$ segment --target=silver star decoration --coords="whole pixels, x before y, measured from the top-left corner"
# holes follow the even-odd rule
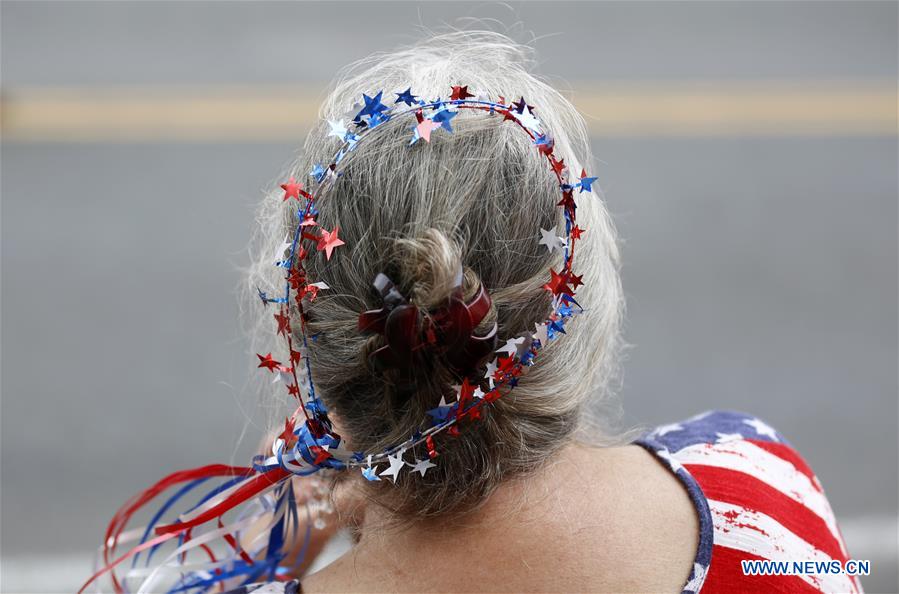
[[[517,118],[523,126],[539,134],[541,124],[538,118],[531,112],[530,108],[526,108],[522,113],[517,115]]]
[[[388,455],[388,459],[389,467],[378,475],[381,476],[389,476],[392,480],[395,483],[399,473],[406,464],[402,459],[403,451],[396,455]]]
[[[525,340],[525,337],[509,338],[505,345],[499,349],[494,352],[503,352],[512,355],[517,354],[519,346],[523,344]],[[494,371],[497,369],[494,367]]]
[[[437,467],[427,457],[423,460],[416,459],[415,465],[412,465],[412,472],[419,472],[422,477],[424,476],[428,468]]]
[[[533,335],[533,339],[540,341],[541,346],[545,346],[549,343],[548,334],[548,328],[547,324],[543,323],[535,323],[535,327],[536,331]]]
[[[292,248],[293,242],[292,243],[289,233],[277,250],[275,255],[276,263],[279,263],[283,261],[285,257],[285,253]]]
[[[279,370],[274,376],[272,383],[282,382],[286,385],[290,385],[294,383],[292,374],[284,371]]]
[[[540,245],[545,245],[551,253],[555,249],[559,249],[561,250],[564,245],[562,239],[556,235],[554,229],[541,229],[540,230],[542,238],[539,242]]]
[[[330,130],[328,134],[329,137],[332,136],[338,137],[339,139],[343,140],[347,132],[345,125],[339,120],[329,120]]]

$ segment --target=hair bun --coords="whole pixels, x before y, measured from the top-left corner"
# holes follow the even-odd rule
[[[412,298],[408,299],[388,275],[380,272],[372,283],[383,304],[381,308],[362,312],[358,319],[358,331],[368,334],[380,334],[383,338],[374,350],[369,350],[367,358],[371,367],[379,372],[390,368],[408,372],[414,369],[418,360],[428,352],[446,358],[443,365],[461,377],[471,374],[495,348],[497,329],[494,314],[492,326],[487,318],[493,309],[491,296],[472,270],[463,270],[457,246],[437,229],[429,229],[418,238],[397,240],[393,254],[403,282]],[[488,327],[487,333],[475,331],[478,327]]]

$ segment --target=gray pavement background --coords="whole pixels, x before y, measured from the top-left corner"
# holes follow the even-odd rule
[[[244,461],[262,430],[252,425],[237,447],[246,423],[261,418],[252,396],[241,389],[254,366],[237,329],[235,288],[255,204],[302,139],[289,143],[139,144],[7,143],[2,148],[2,521],[3,591],[35,586],[9,583],[6,570],[27,557],[89,553],[115,505],[166,472],[211,461]],[[626,423],[666,423],[712,407],[742,409],[759,414],[792,440],[820,476],[839,518],[891,520],[894,544],[897,496],[897,138],[825,135],[817,137],[595,137],[600,179],[622,235],[630,350],[621,393]],[[60,3],[4,1],[0,6],[3,89],[70,85],[303,83],[319,89],[339,67],[356,58],[415,38],[418,23],[436,28],[461,16],[495,17],[534,32],[545,73],[573,82],[668,81],[810,81],[896,80],[897,4],[861,2],[607,3],[436,4],[398,3]],[[867,583],[869,591],[897,591],[894,559],[886,559]]]

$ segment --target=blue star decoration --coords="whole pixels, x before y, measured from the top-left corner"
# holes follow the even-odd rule
[[[414,105],[419,98],[411,93],[411,87],[401,93],[394,93],[398,96],[394,103],[404,103],[410,106]]]
[[[373,116],[388,109],[388,107],[381,102],[383,91],[380,91],[373,97],[363,94],[364,105],[363,109],[358,112],[354,119],[356,121],[360,120],[364,115]]]
[[[451,133],[453,132],[450,122],[458,113],[458,111],[451,111],[445,107],[432,115],[431,119],[435,122],[440,123],[444,129]]]
[[[377,466],[373,467],[367,467],[362,469],[362,475],[369,481],[378,481],[382,480],[377,476]]]
[[[554,339],[557,333],[565,334],[564,326],[564,322],[560,320],[556,320],[551,322],[548,326],[548,336],[550,340]]]
[[[526,110],[533,112],[533,107],[527,104],[524,98],[522,96],[519,101],[511,103],[512,110],[522,115]]]
[[[546,134],[538,134],[534,141],[534,144],[539,147],[544,148],[547,150],[552,149],[554,144],[553,140]]]
[[[368,123],[369,129],[373,129],[378,125],[383,123],[389,120],[390,116],[386,113],[382,112],[378,112],[370,116]]]
[[[433,418],[435,424],[446,421],[448,415],[453,406],[454,405],[447,404],[445,398],[441,398],[440,404],[436,407],[425,412]]]
[[[578,185],[580,188],[580,192],[588,192],[592,191],[592,184],[599,178],[595,177],[586,177],[586,171],[582,169],[581,175],[579,179]]]
[[[309,174],[312,178],[313,177],[316,181],[321,182],[325,175],[326,170],[320,163],[316,163],[313,167]]]

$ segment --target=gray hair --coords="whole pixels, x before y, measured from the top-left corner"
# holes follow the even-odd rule
[[[379,272],[387,272],[411,301],[425,308],[447,300],[461,265],[465,271],[464,290],[469,294],[482,282],[492,297],[494,307],[485,324],[498,323],[500,341],[529,332],[550,313],[550,296],[543,288],[550,266],[559,269],[562,255],[538,244],[539,229],[555,227],[563,235],[558,186],[547,162],[520,128],[479,112],[465,112],[453,119],[454,133],[435,132],[429,142],[409,146],[411,117],[394,118],[373,131],[340,165],[343,176],[318,199],[319,222],[329,230],[338,225],[346,246],[337,249],[329,261],[318,253],[305,260],[310,277],[330,285],[309,307],[309,332],[321,334],[309,351],[317,392],[339,421],[339,428],[353,450],[377,451],[403,441],[422,425],[444,395],[452,402],[454,377],[436,356],[415,371],[415,392],[411,397],[396,389],[389,376],[372,371],[365,359],[381,338],[361,335],[356,329],[359,312],[380,306],[370,284]],[[571,439],[583,422],[588,402],[605,398],[616,370],[622,302],[616,233],[601,198],[594,192],[578,194],[577,223],[587,230],[578,246],[575,270],[586,281],[576,297],[585,310],[566,326],[567,335],[545,347],[515,389],[488,408],[484,419],[464,429],[461,437],[437,436],[438,464],[424,476],[402,472],[395,487],[387,482],[367,484],[371,497],[395,509],[400,517],[437,515],[480,503],[503,480],[536,469]],[[311,130],[299,156],[286,175],[303,179],[315,163],[329,163],[341,141],[328,135],[327,120],[344,119],[363,93],[400,91],[409,87],[420,97],[447,97],[451,85],[463,85],[509,101],[524,96],[555,141],[555,152],[575,175],[592,163],[585,121],[565,97],[529,72],[533,62],[531,50],[496,32],[454,32],[434,36],[405,49],[369,56],[342,71],[320,108],[321,122]],[[284,203],[275,189],[261,203],[246,294],[254,299],[257,287],[274,291],[283,286],[283,272],[272,266],[275,251],[295,225],[295,202]],[[253,346],[264,354],[277,344],[270,313],[256,303],[251,306]]]

